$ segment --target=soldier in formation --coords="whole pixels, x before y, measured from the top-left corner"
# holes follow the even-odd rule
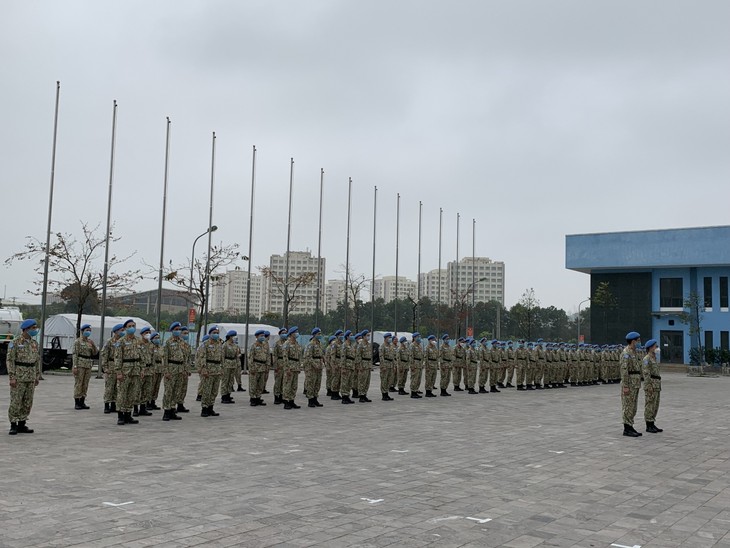
[[[650,433],[659,433],[664,431],[655,425],[656,416],[659,407],[661,390],[661,378],[657,356],[659,352],[659,348],[656,339],[650,339],[645,346],[645,355],[642,361],[642,371],[645,395],[645,405],[644,416],[646,424],[646,431]]]
[[[295,403],[295,398],[298,385],[298,379],[302,364],[303,354],[302,349],[297,340],[298,329],[296,326],[290,328],[287,332],[287,340],[283,346],[283,368],[282,393],[284,409],[298,409],[301,407]]]
[[[271,352],[268,344],[266,340],[266,331],[261,329],[256,331],[254,335],[256,340],[251,346],[248,353],[249,377],[249,386],[250,406],[265,406],[266,404],[261,397],[265,386],[266,371],[268,370],[271,358]]]
[[[236,339],[238,334],[235,330],[229,330],[226,334],[223,347],[224,351],[224,356],[221,374],[221,381],[220,388],[222,404],[231,404],[235,403],[232,397],[236,372],[237,368],[240,372],[240,350]]]
[[[321,389],[322,371],[324,367],[324,350],[321,342],[322,338],[321,329],[316,326],[311,333],[311,338],[304,351],[304,371],[305,375],[304,388],[304,393],[308,400],[308,407],[324,407],[318,400],[318,395]]]

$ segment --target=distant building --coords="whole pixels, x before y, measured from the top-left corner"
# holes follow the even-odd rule
[[[462,301],[471,302],[473,293],[475,302],[482,302],[497,301],[504,306],[504,289],[505,265],[502,261],[493,261],[487,257],[465,257],[458,262],[454,261],[449,262],[447,266],[447,303],[453,305]]]
[[[132,313],[137,312],[148,314],[156,313],[157,309],[157,289],[139,292],[121,296],[116,296],[111,299],[115,306],[124,306]],[[176,314],[186,314],[190,305],[197,305],[197,299],[191,298],[189,293],[183,290],[167,289],[162,288],[162,300],[161,311]]]
[[[425,273],[421,273],[420,277],[421,285],[421,293],[422,297],[426,297],[434,303],[448,304],[450,300],[450,294],[448,282],[447,269],[435,269]]]
[[[216,274],[212,276],[211,285],[210,312],[225,312],[238,315],[245,314],[246,308],[248,277],[248,271],[237,268],[222,274]],[[263,275],[251,273],[251,297],[249,301],[249,317],[259,318],[263,312],[263,304],[265,300],[265,284]]]
[[[290,291],[296,291],[295,299],[289,304],[289,312],[297,314],[314,314],[317,307],[317,277],[318,265],[320,269],[320,297],[319,308],[323,310],[325,286],[324,282],[326,261],[323,257],[321,262],[308,251],[290,251],[289,256],[289,269]],[[264,312],[283,313],[285,286],[284,281],[286,277],[286,254],[282,255],[271,255],[269,267],[272,275],[265,278],[265,301]],[[291,281],[307,273],[313,273],[314,275],[312,283],[296,287]]]
[[[324,305],[323,310],[325,314],[331,311],[336,310],[340,302],[344,302],[345,288],[345,280],[328,280],[325,285],[324,296]]]
[[[385,276],[375,280],[373,293],[375,299],[383,299],[386,304],[397,298],[402,299],[410,297],[415,300],[417,299],[417,282],[411,280],[405,277],[398,276],[396,284],[396,276]],[[396,286],[397,284],[397,296],[396,293]]]

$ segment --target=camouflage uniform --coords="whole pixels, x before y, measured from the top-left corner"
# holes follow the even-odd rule
[[[162,379],[162,346],[153,345],[153,357],[152,374],[153,376],[148,397],[148,409],[153,408],[158,409],[154,405],[159,396]]]
[[[398,376],[398,361],[397,359],[398,345],[397,341],[394,336],[390,345],[393,352],[393,363],[390,369],[388,377],[388,383],[389,391],[396,391],[396,388]]]
[[[145,406],[149,396],[152,390],[152,386],[154,382],[154,344],[147,340],[141,337],[140,342],[143,350],[142,357],[143,371],[140,376],[139,389],[135,401],[135,405]]]
[[[119,342],[119,338],[115,333],[111,338],[106,341],[100,353],[100,367],[105,376],[104,403],[116,403],[116,392],[117,382],[116,375],[114,371],[114,354]]]
[[[504,371],[501,364],[502,362],[502,350],[495,344],[493,344],[490,353],[491,370],[490,375],[490,392],[497,392],[497,381],[502,385],[501,380],[504,379]]]
[[[424,363],[424,351],[423,347],[419,341],[412,341],[409,346],[411,359],[410,364],[410,374],[411,380],[410,384],[411,394],[418,392],[420,388]]]
[[[224,345],[221,341],[210,338],[203,343],[197,350],[195,358],[196,367],[200,376],[200,386],[201,404],[202,408],[209,409],[213,407],[219,392],[221,375],[223,366],[224,352]]]
[[[464,346],[461,342],[458,342],[454,349],[454,361],[452,367],[452,380],[455,391],[461,391],[460,386],[466,365],[466,350]]]
[[[167,412],[175,410],[181,390],[180,385],[183,381],[183,377],[187,380],[187,365],[188,345],[179,337],[172,337],[165,342],[161,350],[162,363],[161,367],[164,379],[163,408]]]
[[[536,387],[537,388],[543,388],[543,383],[547,384],[549,377],[549,373],[546,369],[547,361],[547,353],[542,344],[537,344],[534,349],[534,353],[536,360],[532,375],[532,380]]]
[[[291,337],[285,344],[283,348],[283,363],[279,367],[283,367],[282,396],[285,402],[294,402],[298,385],[298,379],[302,364],[302,349],[295,338]]]
[[[476,349],[470,344],[468,344],[466,350],[465,354],[466,368],[464,381],[466,387],[470,392],[474,392],[474,387],[476,383],[479,364],[479,357]]]
[[[135,405],[140,401],[140,377],[143,373],[145,348],[143,348],[140,338],[133,335],[126,335],[119,340],[115,357],[115,364],[114,369],[117,376],[117,411],[124,413],[130,413]]]
[[[439,385],[442,393],[449,387],[451,373],[451,369],[454,358],[454,353],[452,348],[449,344],[447,340],[444,340],[440,346],[439,350],[440,366],[440,378]]]
[[[221,383],[220,387],[221,395],[229,398],[234,389],[234,385],[236,368],[240,369],[240,350],[233,336],[223,343],[224,351],[224,357],[223,366],[221,374]]]
[[[331,352],[330,355],[332,378],[330,388],[333,396],[338,397],[340,390],[340,386],[342,374],[341,375],[342,352],[343,344],[339,339],[335,339],[328,349]]]
[[[274,383],[273,392],[275,397],[283,398],[283,390],[284,366],[285,355],[284,357],[284,346],[287,341],[280,338],[275,344],[272,355],[273,356],[274,374]]]
[[[81,336],[74,341],[72,356],[72,363],[74,378],[74,398],[86,398],[87,394],[93,360],[93,356],[97,353],[97,348],[93,341],[86,337]]]
[[[335,337],[326,347],[324,352],[325,374],[325,387],[327,391],[327,395],[331,395],[332,391],[332,385],[334,378],[334,357],[335,347],[337,340]]]
[[[344,396],[349,396],[352,386],[355,368],[355,362],[357,358],[358,350],[354,341],[347,340],[342,347],[342,357],[340,369],[341,373],[340,388],[340,393]]]
[[[410,368],[411,356],[406,343],[402,343],[399,348],[397,355],[397,387],[400,393],[404,392]]]
[[[358,394],[361,398],[366,396],[370,386],[372,365],[372,345],[364,336],[359,344],[359,350],[360,360],[356,362],[357,380],[358,378],[357,389]]]
[[[483,342],[479,348],[478,353],[480,364],[478,379],[479,391],[483,392],[488,381],[491,367],[491,350],[487,347],[486,342]]]
[[[184,364],[178,373],[179,377],[179,382],[177,385],[178,391],[175,397],[178,407],[183,406],[186,396],[188,388],[189,378],[191,375],[193,362],[192,349],[190,345],[187,341],[183,340],[182,345],[184,353]]]
[[[14,381],[16,386],[10,386],[10,403],[8,411],[8,416],[11,423],[25,422],[28,418],[33,404],[34,392],[40,378],[40,371],[41,361],[37,342],[24,334],[9,343],[6,358],[6,365],[10,381]]]
[[[429,343],[426,347],[425,354],[425,390],[429,393],[433,391],[435,387],[437,374],[439,367],[439,350],[434,341],[429,341]]]
[[[512,387],[512,381],[514,377],[516,364],[515,359],[515,350],[510,342],[506,350],[506,359],[504,360],[505,366],[505,376],[504,385]],[[515,382],[519,385],[519,379]]]
[[[620,365],[621,371],[621,385],[622,389],[621,396],[623,424],[633,426],[637,408],[638,394],[641,387],[641,362],[635,350],[629,345],[624,348],[621,357]],[[627,395],[622,392],[626,386],[630,390]]]
[[[390,387],[390,381],[392,377],[392,372],[396,367],[397,349],[391,344],[384,343],[380,349],[380,390],[382,394],[388,394]]]
[[[314,336],[307,345],[304,352],[304,371],[305,375],[304,386],[304,392],[307,398],[312,399],[316,399],[321,388],[322,372],[324,365],[324,353],[321,342]]]
[[[644,418],[647,423],[654,423],[660,403],[661,383],[660,369],[654,352],[648,352],[643,359],[643,365],[642,369],[644,382],[645,402]]]
[[[516,381],[517,389],[524,389],[526,385],[527,369],[529,358],[527,348],[526,350],[521,343],[515,351],[514,349],[514,357],[516,364]]]
[[[265,372],[269,369],[270,359],[270,349],[266,341],[260,342],[256,341],[251,346],[248,353],[250,359],[248,363],[249,371],[249,395],[251,399],[260,399],[265,387]]]

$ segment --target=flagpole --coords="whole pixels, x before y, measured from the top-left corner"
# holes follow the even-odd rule
[[[472,290],[471,299],[471,305],[470,318],[473,332],[472,336],[476,337],[475,321],[474,320],[475,313],[474,308],[475,308],[476,278],[475,246],[476,222],[473,218],[472,235],[472,273],[471,292]]]
[[[350,253],[350,242],[351,220],[351,204],[352,182],[352,178],[348,177],[348,192],[347,215],[346,253],[345,276],[344,299],[344,321],[343,330],[347,331],[348,321],[348,303],[349,281],[349,273],[350,265],[349,261]]]
[[[254,223],[254,209],[255,187],[256,163],[256,146],[253,144],[252,161],[251,190],[250,207],[249,233],[248,258],[246,302],[245,315],[246,319],[244,345],[244,353],[245,357],[244,364],[247,371],[249,369],[248,358],[248,340],[249,334],[250,312],[251,271],[252,259],[252,246]]]
[[[111,214],[113,185],[115,154],[116,130],[117,111],[118,105],[115,99],[113,105],[112,132],[111,142],[110,163],[107,208],[107,216],[105,240],[105,250],[104,265],[102,283],[102,295],[99,346],[99,350],[103,349],[105,333],[106,304],[107,300],[107,286],[109,259],[109,253],[111,230]],[[96,378],[103,378],[103,373],[99,365]]]
[[[319,207],[318,243],[317,279],[315,310],[315,327],[319,326],[320,301],[321,299],[321,286],[322,282],[321,263],[322,228],[323,200],[323,192],[324,170],[322,167],[320,173],[320,184]]]
[[[460,291],[459,284],[459,235],[460,215],[461,214],[457,213],[456,238],[456,251],[455,274],[455,282],[456,290],[454,294],[454,304],[461,306],[461,300],[459,292]],[[460,335],[460,324],[459,319],[457,313],[457,339]]]
[[[397,323],[398,315],[398,287],[399,265],[399,233],[400,211],[400,195],[398,192],[397,197],[396,222],[396,248],[395,271],[395,291],[394,314],[394,335],[397,339],[398,331],[398,321]]]
[[[374,296],[375,288],[375,272],[376,250],[376,228],[377,206],[377,185],[374,188],[373,222],[373,244],[372,267],[371,290],[371,326],[370,330],[372,334],[375,329],[374,319],[375,317],[374,306],[375,300]],[[374,335],[370,337],[373,340]]]
[[[285,262],[284,296],[283,311],[283,325],[288,327],[289,291],[289,273],[291,230],[292,202],[293,190],[293,179],[294,161],[291,157],[290,162],[289,200],[288,207],[288,220],[287,243]]]
[[[171,122],[169,116],[166,119],[166,137],[163,191],[162,220],[160,252],[160,258],[158,280],[156,320],[156,330],[160,332],[162,297],[162,287],[164,260],[164,248],[165,238],[166,216],[167,195],[169,167],[170,139],[170,128]]]
[[[42,379],[43,363],[43,355],[47,298],[48,280],[48,276],[50,253],[50,241],[52,217],[53,199],[55,176],[58,120],[60,97],[60,81],[57,81],[55,101],[54,122],[52,144],[52,154],[50,184],[47,224],[47,234],[45,250],[43,283],[40,325],[40,346],[41,361],[39,375]]]
[[[442,266],[442,237],[443,215],[443,209],[439,208],[439,225],[438,248],[438,270],[437,305],[437,331],[441,329],[441,309],[442,303],[441,301],[442,297],[441,292],[442,278],[442,274],[441,270]],[[439,341],[442,334],[438,333],[437,333]]]
[[[210,263],[212,247],[213,205],[214,190],[215,170],[215,153],[216,137],[215,132],[212,132],[211,167],[210,190],[209,216],[208,237],[208,244],[205,270],[206,274],[205,300],[204,317],[203,325],[208,329],[208,322],[210,290]],[[200,340],[200,329],[198,329],[198,334],[197,339]]]
[[[418,272],[417,279],[417,291],[416,314],[416,322],[420,329],[420,311],[421,289],[421,265],[422,243],[422,201],[419,201],[418,231],[418,255],[417,268]]]

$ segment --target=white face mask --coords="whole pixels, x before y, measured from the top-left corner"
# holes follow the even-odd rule
[[[144,335],[144,339],[146,340],[150,340],[151,336],[151,334],[147,333]]]
[[[659,358],[661,354],[661,350],[660,348],[656,348],[654,352],[657,359]]]

